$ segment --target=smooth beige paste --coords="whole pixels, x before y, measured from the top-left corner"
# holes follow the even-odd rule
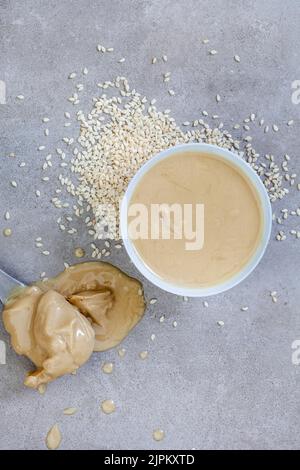
[[[185,240],[141,239],[133,240],[136,250],[147,266],[164,280],[187,287],[200,287],[215,285],[224,281],[236,274],[247,264],[257,247],[261,237],[263,220],[258,194],[250,181],[235,167],[212,154],[187,152],[175,154],[159,162],[147,172],[137,186],[130,203],[143,203],[150,211],[150,204],[204,204],[204,244],[202,250],[192,251],[186,251]],[[128,222],[132,221],[133,217],[128,217]],[[150,225],[148,234],[150,238]]]
[[[5,328],[10,333],[12,345],[18,354],[27,356],[36,366],[37,370],[29,374],[25,381],[25,385],[35,388],[65,374],[74,372],[89,359],[93,351],[103,351],[111,348],[120,343],[143,316],[145,305],[142,288],[140,282],[128,276],[117,268],[108,263],[98,262],[88,262],[72,266],[56,277],[46,282],[40,282],[18,291],[6,303],[3,314]]]

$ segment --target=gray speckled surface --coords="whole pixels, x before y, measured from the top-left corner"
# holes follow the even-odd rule
[[[288,154],[292,156],[291,169],[299,172],[299,127],[300,107],[291,103],[291,82],[299,78],[300,37],[299,32],[300,2],[290,1],[189,0],[76,1],[0,0],[0,79],[6,81],[7,103],[0,106],[1,133],[0,162],[1,231],[7,224],[2,215],[10,209],[13,236],[8,239],[0,237],[0,266],[26,282],[34,281],[42,270],[52,276],[63,268],[63,261],[74,262],[72,255],[75,246],[87,244],[88,238],[79,224],[78,236],[67,238],[56,227],[58,212],[49,202],[57,183],[58,169],[50,170],[50,183],[41,183],[41,164],[43,158],[37,147],[43,143],[51,154],[63,135],[76,135],[76,124],[63,130],[64,111],[75,109],[66,100],[74,86],[66,76],[87,66],[90,74],[77,80],[86,84],[80,108],[88,111],[97,81],[110,79],[119,74],[126,75],[135,88],[150,97],[155,97],[159,108],[170,108],[179,122],[199,117],[201,110],[219,114],[227,129],[253,112],[270,124],[277,123],[281,131],[265,134],[256,122],[251,125],[254,147],[261,153]],[[276,227],[264,259],[254,273],[239,286],[224,294],[209,299],[209,307],[204,309],[201,298],[183,302],[181,298],[163,293],[145,282],[147,298],[158,297],[157,304],[149,307],[143,320],[123,344],[128,354],[121,360],[115,350],[95,355],[75,376],[61,378],[49,386],[45,397],[22,387],[23,376],[30,367],[29,361],[16,355],[10,348],[8,337],[0,323],[0,340],[7,344],[7,365],[0,365],[0,448],[44,449],[44,437],[53,423],[59,423],[63,436],[62,448],[75,449],[206,448],[221,449],[299,448],[299,370],[291,361],[291,342],[300,337],[299,240],[290,237],[283,243],[274,242]],[[110,260],[129,273],[138,275],[124,252],[115,252]],[[99,412],[99,403],[107,397],[115,400],[118,409],[111,417]],[[295,208],[300,202],[300,192],[294,191],[277,206]],[[40,255],[34,245],[34,239],[40,235],[53,255],[47,258]],[[168,95],[160,74],[171,70],[175,98]],[[162,443],[155,443],[150,435],[157,426],[165,429],[166,437]],[[115,372],[108,377],[101,372],[101,363],[107,359],[115,363]],[[115,47],[114,54],[99,55],[95,49],[98,43]],[[168,54],[168,64],[150,65],[151,57]],[[49,116],[50,137],[43,137],[42,116]],[[79,413],[71,417],[63,416],[62,410],[70,406],[79,408]],[[284,229],[300,228],[295,217],[290,217]],[[148,360],[141,361],[137,354],[144,349],[150,350]],[[278,302],[273,304],[269,295],[270,290],[278,291]],[[209,57],[208,50],[213,48],[219,51],[217,56]],[[9,185],[12,178],[20,184],[16,190]],[[242,57],[239,65],[232,60],[235,53]],[[210,45],[202,45],[200,38],[210,38]],[[34,189],[40,189],[43,195],[37,200]],[[26,96],[22,103],[14,98],[19,94]],[[167,316],[164,323],[158,322],[162,312]],[[288,119],[295,119],[294,127],[285,124]],[[218,105],[214,99],[217,93],[223,98]],[[217,326],[218,319],[225,322],[223,329]],[[244,305],[250,306],[246,313],[239,310]],[[124,56],[127,62],[120,64],[116,61]],[[26,161],[26,167],[18,168],[20,161]],[[154,343],[149,339],[152,333],[157,335]],[[16,158],[6,157],[11,152],[15,152]],[[177,329],[171,325],[176,318]]]

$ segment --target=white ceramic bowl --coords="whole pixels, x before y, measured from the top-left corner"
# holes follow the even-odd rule
[[[260,178],[250,166],[243,159],[232,152],[210,144],[193,143],[179,145],[168,149],[155,156],[143,165],[133,178],[129,184],[121,205],[120,222],[121,233],[125,247],[130,258],[140,272],[150,281],[157,286],[164,290],[178,295],[192,297],[204,297],[217,294],[225,291],[235,286],[245,279],[255,268],[260,261],[266,249],[270,237],[272,222],[272,213],[270,201],[266,190]],[[128,206],[135,190],[142,177],[155,165],[160,161],[174,154],[183,151],[213,153],[222,159],[228,161],[246,175],[256,189],[260,200],[262,210],[263,222],[263,226],[261,240],[253,256],[240,272],[236,274],[224,282],[207,287],[191,288],[186,287],[165,281],[147,267],[143,260],[135,248],[133,243],[128,236],[127,217]]]

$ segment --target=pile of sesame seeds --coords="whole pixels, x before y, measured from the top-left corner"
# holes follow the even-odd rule
[[[77,119],[80,124],[80,131],[76,145],[72,148],[73,156],[70,165],[70,170],[77,178],[72,178],[70,174],[58,176],[60,183],[77,199],[78,205],[73,207],[77,216],[85,213],[83,207],[85,203],[87,213],[91,211],[92,216],[84,216],[89,235],[96,239],[102,237],[103,220],[109,221],[108,206],[118,214],[119,203],[130,181],[141,166],[153,156],[163,150],[178,144],[196,142],[210,143],[235,152],[237,156],[245,159],[262,179],[272,202],[283,198],[289,191],[282,184],[288,180],[293,184],[296,175],[289,175],[287,165],[288,161],[285,157],[281,167],[275,162],[274,156],[267,154],[262,159],[252,146],[251,137],[247,136],[240,142],[233,137],[231,133],[223,129],[223,123],[212,129],[202,118],[184,122],[182,126],[190,128],[185,132],[177,125],[169,110],[159,111],[155,105],[156,100],[149,100],[134,89],[131,89],[127,78],[118,76],[114,81],[98,82],[98,87],[106,91],[93,99],[93,108],[87,116],[80,109],[77,113]],[[68,203],[63,204],[59,197],[53,197],[52,202],[58,208],[67,207]],[[244,127],[255,120],[256,116],[253,112],[244,122]],[[74,144],[74,138],[62,138],[67,147]],[[65,154],[61,149],[56,150],[64,158]],[[203,111],[201,116],[208,116],[207,112]],[[68,163],[62,162],[66,168]],[[163,77],[170,78],[165,73]]]

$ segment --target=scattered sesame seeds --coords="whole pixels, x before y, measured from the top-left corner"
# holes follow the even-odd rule
[[[166,62],[168,61],[168,59],[167,55],[163,55],[162,58],[163,61]]]
[[[71,79],[73,79],[78,75],[74,72],[73,72],[69,74],[68,78]]]
[[[239,55],[235,55],[234,58],[234,59],[238,64],[240,61],[240,56]]]
[[[42,251],[42,254],[45,256],[49,256],[50,254],[51,253],[47,250],[43,250],[45,251]]]
[[[219,51],[212,49],[214,50],[211,50],[210,49],[209,54],[213,56],[217,54],[218,52]]]
[[[13,180],[12,182],[11,180],[11,186],[15,188],[18,186],[17,182]]]
[[[279,131],[279,127],[275,124],[274,125],[273,123],[272,128],[274,132],[278,132]]]
[[[149,302],[150,304],[151,305],[152,305],[156,303],[157,302],[157,298],[152,298],[152,300],[151,298]]]
[[[5,220],[9,220],[10,219],[10,215],[9,211],[6,211],[4,215]]]
[[[153,64],[157,63],[157,59],[158,58],[154,57],[152,59],[152,64]]]
[[[216,101],[218,104],[221,100],[221,98],[219,94],[217,94],[216,97]]]
[[[224,321],[220,320],[218,321],[217,322],[218,326],[224,326],[225,325]]]
[[[176,328],[178,324],[177,325],[177,321],[173,321],[172,325],[173,325],[174,328]]]

